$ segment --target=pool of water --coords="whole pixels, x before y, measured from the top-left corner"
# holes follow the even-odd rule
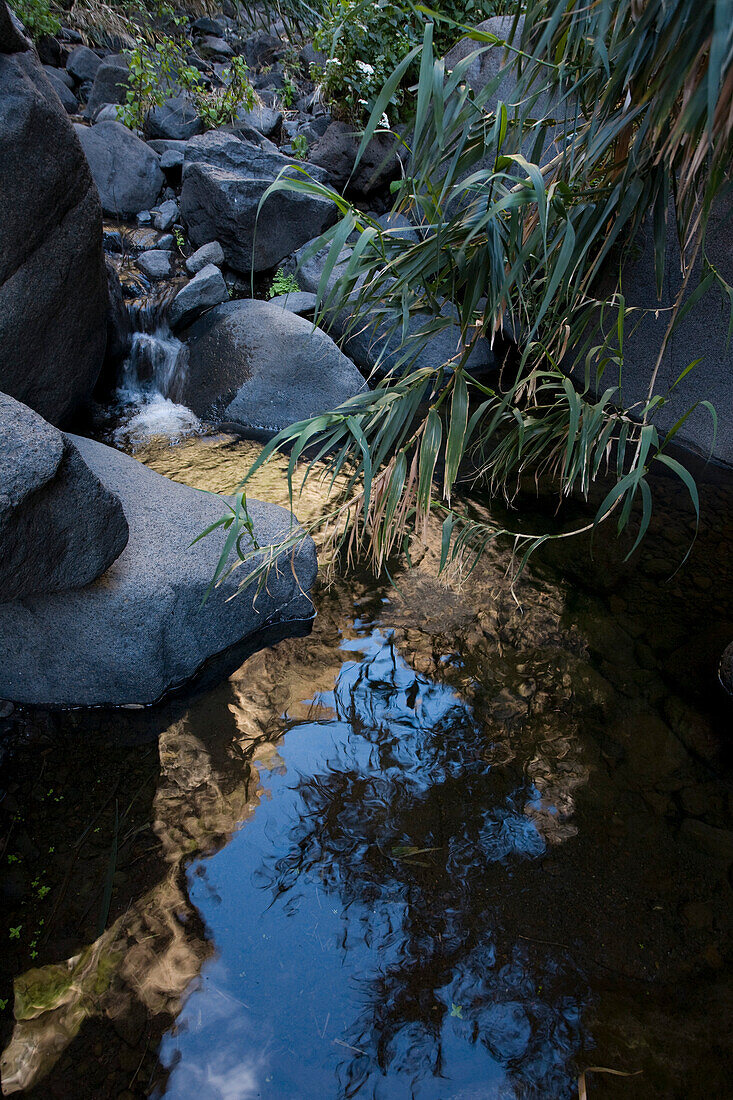
[[[165,1097],[204,1100],[356,1097],[434,1100],[591,1097],[722,1097],[728,1094],[731,1057],[731,708],[716,678],[717,658],[733,635],[731,487],[713,481],[703,486],[703,532],[683,569],[674,572],[690,541],[691,519],[674,486],[662,483],[652,535],[631,561],[607,543],[556,550],[536,559],[513,591],[506,549],[496,548],[469,577],[436,578],[437,533],[431,532],[413,571],[399,574],[396,586],[354,574],[316,592],[318,615],[310,637],[281,641],[252,656],[228,679],[148,712],[43,713],[17,710],[4,716],[0,854],[5,917],[1,965],[3,1089],[34,1097]],[[231,490],[256,446],[216,435],[140,452],[160,472],[212,489]],[[255,495],[286,502],[282,468],[275,467],[255,486]],[[315,492],[298,509],[306,516],[320,505]]]

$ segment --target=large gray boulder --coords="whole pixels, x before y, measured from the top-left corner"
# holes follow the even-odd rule
[[[78,123],[75,127],[91,169],[105,213],[120,217],[129,217],[154,205],[164,183],[164,176],[159,164],[159,157],[147,144],[119,122],[106,121],[89,128]]]
[[[26,406],[0,392],[0,601],[76,588],[88,584],[102,574],[122,552],[128,540],[128,526],[119,499],[105,487],[84,462],[72,441]]]
[[[0,36],[0,285],[0,389],[27,404],[56,425],[65,421],[91,392],[103,361],[106,335],[107,286],[102,245],[102,214],[98,195],[85,158],[70,122],[34,51],[27,48],[4,51],[2,43],[23,42],[7,32]],[[4,3],[0,0],[0,15],[7,17]]]
[[[66,64],[66,70],[80,83],[93,81],[99,68],[102,63],[100,57],[89,48],[83,45],[74,48],[69,55]]]
[[[127,60],[123,55],[114,55],[107,58],[98,68],[95,75],[91,93],[88,100],[85,114],[87,118],[94,119],[101,108],[107,104],[120,105],[126,103],[126,94],[128,89],[129,67]]]
[[[278,192],[270,196],[258,216],[259,203],[266,190],[282,171],[294,173],[293,163],[281,155],[227,132],[214,131],[191,139],[187,146],[183,170],[183,183],[180,202],[181,214],[193,243],[198,246],[217,239],[222,244],[228,265],[243,273],[249,273],[253,262],[256,271],[268,270],[306,241],[322,232],[336,219],[336,208],[331,202],[303,194]]]
[[[193,539],[225,513],[224,499],[168,480],[128,456],[95,442],[70,436],[85,462],[108,490],[121,498],[131,533],[126,549],[102,577],[78,591],[33,597],[0,604],[0,635],[3,657],[0,663],[0,698],[51,706],[143,705],[153,703],[165,693],[187,682],[209,658],[273,624],[308,619],[314,613],[307,593],[315,578],[317,566],[313,543],[307,538],[293,557],[285,555],[258,596],[252,589],[229,601],[242,578],[242,568],[203,604],[226,535],[221,529],[192,546]],[[260,546],[276,544],[291,531],[291,513],[278,506],[249,500],[249,510]]]
[[[237,424],[254,431],[276,432],[293,422],[336,407],[366,389],[365,383],[356,367],[336,346],[328,335],[303,318],[269,302],[251,299],[223,304],[212,310],[193,325],[186,333],[189,355],[189,363],[181,400],[199,415]]]

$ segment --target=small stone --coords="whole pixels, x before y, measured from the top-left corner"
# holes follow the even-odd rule
[[[119,121],[118,105],[108,104],[100,109],[94,120],[95,124],[105,122],[111,122]]]
[[[160,249],[151,249],[141,253],[136,262],[138,267],[147,275],[151,278],[156,279],[164,278],[170,275],[171,271],[171,253]]]
[[[169,318],[172,327],[178,327],[188,324],[207,309],[228,300],[228,292],[221,270],[213,264],[209,264],[200,270],[194,277],[176,296],[171,307]]]
[[[172,226],[178,217],[179,211],[177,203],[170,199],[161,204],[157,210],[153,215],[153,225],[160,231],[166,231]]]
[[[173,234],[167,233],[161,235],[157,243],[158,248],[164,251],[170,251],[174,248],[175,240]]]
[[[223,264],[225,258],[222,246],[216,240],[203,245],[190,256],[186,261],[186,269],[192,275],[196,274],[209,264],[213,264],[219,267]]]
[[[138,225],[149,225],[152,223],[153,217],[149,210],[143,210],[138,212],[136,216],[136,220]]]
[[[161,154],[160,161],[161,168],[165,171],[169,171],[181,167],[183,163],[184,157],[183,153],[179,150],[175,149],[167,149]]]

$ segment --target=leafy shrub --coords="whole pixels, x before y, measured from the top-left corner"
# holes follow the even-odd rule
[[[53,10],[49,0],[9,0],[9,5],[24,25],[31,38],[35,41],[45,35],[55,35],[60,29],[60,22]]]
[[[404,3],[386,0],[331,0],[314,38],[314,46],[328,56],[323,66],[312,66],[312,76],[319,82],[334,113],[350,121],[359,122],[368,116],[385,82],[409,51],[422,41],[426,16],[408,0]],[[494,0],[448,0],[440,6],[441,15],[459,22],[484,19],[506,5]],[[404,87],[417,77],[417,67],[411,66],[402,85],[392,97],[391,106],[398,114],[404,101]],[[448,22],[436,26],[436,42],[442,51],[456,38]]]
[[[248,68],[242,56],[234,56],[228,68],[222,72],[223,88],[207,91],[198,91],[195,96],[197,111],[207,129],[217,128],[233,122],[242,106],[251,112],[256,102],[254,89],[248,78]]]
[[[299,160],[304,160],[307,158],[308,150],[308,145],[307,140],[304,134],[298,134],[293,137],[291,144],[293,157]]]

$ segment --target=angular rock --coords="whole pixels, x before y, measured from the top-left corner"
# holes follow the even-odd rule
[[[72,91],[75,84],[73,77],[64,69],[44,63],[43,68],[49,78],[58,80],[65,84]]]
[[[58,74],[59,71],[48,69],[47,76],[67,114],[75,114],[78,110],[78,102],[74,94]]]
[[[229,266],[243,273],[249,274],[253,260],[256,272],[269,269],[307,240],[323,232],[336,219],[335,208],[329,201],[307,195],[280,191],[270,196],[257,217],[260,200],[269,186],[282,170],[292,170],[292,161],[230,133],[213,131],[190,140],[187,146],[180,203],[182,215],[193,244],[199,245],[215,239],[221,243]]]
[[[179,216],[179,209],[177,204],[173,199],[168,199],[159,206],[153,213],[153,223],[156,229],[162,232],[169,230]]]
[[[354,165],[361,138],[353,126],[341,121],[334,121],[309,149],[309,162],[325,168],[338,188],[342,188],[348,184],[348,190],[365,197],[382,190],[400,174],[400,166],[396,151],[396,142],[393,136],[377,135],[369,143],[355,171]]]
[[[82,587],[99,577],[122,552],[128,540],[128,526],[119,499],[108,490],[86,465],[72,441],[22,403],[0,393],[0,600],[5,601]]]
[[[118,105],[109,104],[100,108],[95,117],[95,123],[108,122],[115,122],[119,121],[119,109]]]
[[[199,271],[194,277],[176,296],[171,306],[169,317],[170,325],[175,328],[189,324],[205,310],[224,302],[228,299],[227,287],[220,269],[211,263]]]
[[[210,35],[221,38],[224,33],[224,27],[220,22],[208,17],[200,17],[193,22],[192,27],[194,31],[204,35]]]
[[[129,68],[126,58],[122,55],[112,55],[102,62],[97,70],[85,112],[85,116],[90,119],[94,119],[101,108],[109,104],[124,104],[128,88]]]
[[[170,275],[171,271],[171,252],[158,249],[150,249],[141,253],[136,262],[138,267],[147,275],[151,278],[156,279],[164,278]]]
[[[198,44],[197,48],[200,56],[205,59],[214,60],[227,60],[233,56],[233,52],[232,48],[223,38],[210,35],[206,35]]]
[[[131,532],[126,549],[102,577],[78,591],[31,597],[0,605],[0,635],[4,659],[0,664],[0,697],[27,703],[58,706],[147,705],[189,680],[207,660],[270,625],[308,619],[314,612],[306,593],[316,577],[316,559],[312,541],[306,539],[292,558],[288,554],[259,596],[249,591],[229,601],[241,578],[241,569],[203,604],[225,537],[221,529],[192,546],[193,539],[224,513],[224,501],[162,477],[126,455],[93,441],[69,436],[90,469],[110,493],[120,496]],[[277,544],[290,530],[291,514],[279,506],[249,501],[249,510],[260,545]]]
[[[93,81],[102,62],[99,56],[86,46],[80,45],[71,52],[66,63],[66,69],[79,83]]]
[[[156,154],[139,138],[119,122],[101,122],[92,127],[75,125],[100,195],[103,210],[110,215],[129,217],[153,205],[164,183],[164,177]]]
[[[303,318],[268,302],[249,299],[220,305],[197,322],[185,333],[189,352],[189,364],[181,400],[199,415],[236,423],[248,429],[273,433],[293,422],[336,407],[366,389],[364,381],[353,363],[341,353],[328,335]]]
[[[280,133],[283,121],[283,116],[282,112],[267,106],[256,104],[250,111],[240,107],[235,120],[234,127],[242,126],[254,129],[267,138],[277,138]]]
[[[279,39],[264,31],[258,31],[247,39],[244,45],[244,54],[248,67],[253,71],[258,71],[273,64],[283,49],[283,44]]]
[[[205,267],[211,264],[220,267],[224,261],[224,253],[222,248],[218,241],[212,241],[202,246],[190,256],[186,259],[185,264],[187,270],[191,275],[195,275]]]
[[[166,100],[162,105],[153,107],[148,114],[145,127],[146,135],[153,139],[186,140],[203,131],[203,124],[190,100],[182,96],[177,96]]]
[[[60,101],[33,51],[26,48],[0,53],[0,312],[0,389],[32,407],[52,423],[63,423],[92,391],[102,364],[106,334],[107,285],[102,244],[102,214],[98,196],[86,160]],[[0,0],[0,21],[8,13]],[[8,39],[8,34],[0,31],[0,42]]]

